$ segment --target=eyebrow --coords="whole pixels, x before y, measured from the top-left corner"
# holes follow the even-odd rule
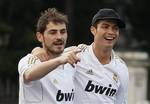
[[[102,25],[112,25],[106,22],[103,22]],[[113,23],[113,26],[117,26],[119,25],[115,22],[111,22]]]
[[[66,30],[66,28],[61,28],[63,29],[51,29],[47,31],[55,31],[62,30]]]

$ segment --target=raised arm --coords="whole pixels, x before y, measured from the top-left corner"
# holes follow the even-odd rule
[[[25,83],[29,83],[31,81],[37,80],[43,77],[56,68],[60,65],[68,63],[72,65],[75,63],[77,63],[80,59],[75,55],[81,51],[82,50],[76,49],[74,49],[74,50],[66,52],[60,55],[60,56],[53,59],[50,59],[46,61],[33,65],[32,67],[25,71],[23,77],[24,77],[24,81]]]

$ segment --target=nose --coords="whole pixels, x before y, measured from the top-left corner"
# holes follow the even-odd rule
[[[109,28],[108,31],[109,34],[115,34],[115,32],[113,28]]]
[[[57,34],[57,39],[62,39],[62,35],[60,31],[58,31]]]

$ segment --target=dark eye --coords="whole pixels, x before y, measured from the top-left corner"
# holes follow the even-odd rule
[[[66,29],[62,29],[60,32],[62,34],[64,34],[68,31]]]
[[[114,27],[115,30],[119,30],[119,27],[117,26]]]
[[[113,29],[113,30],[118,31],[119,29],[119,27],[118,26],[114,26]]]
[[[109,28],[109,25],[102,25],[102,28],[105,29]]]
[[[53,35],[57,33],[57,30],[51,30],[47,33],[50,34],[52,34]]]

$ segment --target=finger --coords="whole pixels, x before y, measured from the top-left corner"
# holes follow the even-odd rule
[[[80,53],[82,50],[79,48],[75,48],[73,51],[75,54]]]
[[[76,47],[79,48],[83,51],[87,48],[87,45],[85,44],[80,44]]]
[[[36,47],[30,52],[33,54],[37,54],[36,51],[37,53],[39,49],[40,51],[41,47]]]
[[[44,58],[47,62],[49,60],[49,56],[48,55],[44,55]]]
[[[65,48],[64,52],[66,52],[74,50],[76,47],[77,46],[73,46]]]
[[[48,60],[46,55],[43,55],[42,58],[43,61],[47,61]]]
[[[37,57],[39,58],[41,62],[45,61],[45,57],[44,59],[42,55],[38,55]]]
[[[37,55],[39,56],[35,56],[42,62],[43,62],[43,58],[42,60],[41,56]]]
[[[71,64],[70,64],[74,69],[75,67],[75,65]]]
[[[79,62],[80,60],[80,58],[74,53],[73,52],[71,56],[75,63]]]
[[[68,63],[74,68],[76,66],[72,63],[74,62],[69,61]]]
[[[49,60],[48,59],[46,55],[40,55],[42,54],[36,56],[40,59],[41,62]]]
[[[68,57],[68,61],[70,64],[74,64],[76,62],[75,58],[71,55],[69,56]]]
[[[80,44],[76,47],[82,48],[87,45],[85,44]]]

